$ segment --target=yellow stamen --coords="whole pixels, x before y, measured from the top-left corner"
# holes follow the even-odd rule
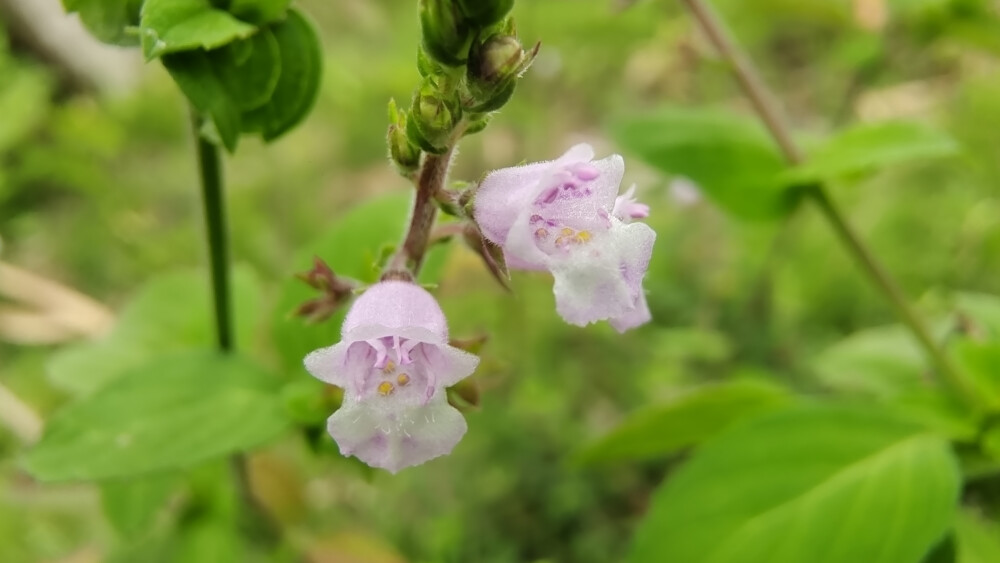
[[[545,228],[540,228],[535,231],[535,236],[538,238],[546,238],[549,234],[549,233]]]
[[[391,360],[388,360],[385,365],[382,369],[383,374],[388,374],[392,373],[395,369],[396,367],[395,363]]]
[[[392,383],[387,381],[384,381],[378,385],[377,390],[379,394],[383,396],[387,396],[391,394],[395,389]]]
[[[585,230],[583,231],[579,231],[576,236],[576,240],[582,243],[585,243],[590,241],[592,237],[591,233]]]
[[[409,375],[405,373],[400,373],[397,378],[397,382],[399,386],[404,386],[409,383],[411,379]]]
[[[566,227],[565,227],[561,229],[560,234],[563,236],[572,236],[575,232],[572,228]]]

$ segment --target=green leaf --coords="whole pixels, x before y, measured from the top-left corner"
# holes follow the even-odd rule
[[[285,15],[291,0],[231,0],[227,10],[241,20],[257,24],[263,24],[279,20]]]
[[[666,107],[652,114],[632,116],[620,120],[612,126],[613,136],[626,150],[635,154],[651,165],[668,174],[684,176],[692,180],[717,204],[734,215],[752,219],[771,218],[785,214],[790,206],[790,195],[777,177],[786,167],[774,144],[754,121],[722,110],[674,107]]]
[[[278,42],[271,30],[263,29],[248,39],[235,41],[208,53],[214,74],[222,84],[232,104],[242,111],[250,110],[268,103],[274,92],[282,72]]]
[[[207,272],[187,271],[162,275],[149,281],[124,308],[113,331],[104,339],[65,348],[54,355],[46,367],[49,380],[56,386],[76,394],[89,394],[152,358],[168,352],[208,348],[214,341],[214,325],[210,315],[211,301]],[[261,292],[255,276],[246,268],[238,267],[233,269],[232,290],[236,344],[243,349],[251,349],[254,334],[261,317]]]
[[[240,110],[230,97],[225,84],[215,72],[210,54],[200,49],[167,55],[162,58],[163,64],[191,104],[201,115],[209,118],[221,142],[230,153],[235,151],[241,129]]]
[[[0,74],[5,75],[0,85],[0,113],[3,117],[0,121],[0,154],[17,145],[43,123],[50,109],[50,94],[53,87],[50,78],[42,69],[11,64],[8,66],[0,61]]]
[[[886,397],[896,396],[920,383],[927,364],[922,351],[908,331],[899,324],[862,330],[829,347],[818,355],[812,364],[821,382],[837,390]]]
[[[226,44],[236,39],[248,37],[258,29],[253,25],[240,21],[226,11],[215,8],[211,0],[146,0],[143,5],[140,21],[140,30],[143,52],[148,61],[166,54],[197,49],[212,49]]]
[[[739,421],[763,412],[783,406],[789,402],[790,397],[786,391],[772,384],[755,380],[739,380],[727,383],[703,387],[686,394],[666,404],[653,406],[632,415],[610,433],[583,450],[580,457],[584,463],[643,460],[666,456],[700,443]]]
[[[1000,342],[981,343],[970,340],[962,339],[953,344],[952,351],[955,362],[964,377],[974,386],[983,405],[992,411],[1000,411]]]
[[[141,535],[151,527],[157,515],[161,512],[172,493],[176,490],[178,483],[176,476],[171,473],[159,473],[141,477],[108,481],[100,484],[101,497],[104,514],[120,534],[126,538],[134,538]]]
[[[945,133],[925,124],[914,122],[890,121],[856,126],[835,135],[811,153],[806,162],[789,171],[785,178],[792,183],[804,183],[835,179],[868,171],[887,165],[909,160],[920,160],[953,155],[958,152],[958,144]]]
[[[301,122],[310,111],[318,95],[322,72],[322,54],[320,42],[313,25],[297,10],[290,9],[285,20],[273,26],[271,30],[277,42],[280,56],[280,76],[269,101],[265,104],[243,115],[244,132],[259,132],[265,141],[274,140]]]
[[[1000,341],[1000,297],[991,294],[968,292],[961,292],[956,297],[956,308],[959,314],[964,316],[968,320],[973,321],[973,328],[982,331],[984,337]]]
[[[97,480],[139,475],[156,471],[186,468],[207,460],[256,447],[281,435],[289,427],[272,377],[248,360],[207,352],[189,352],[158,357],[130,372],[98,392],[57,412],[48,422],[42,441],[26,455],[26,467],[37,478],[44,481]]]
[[[140,9],[144,0],[63,0],[63,5],[68,13],[78,13],[81,20],[90,32],[101,41],[112,44],[126,46],[138,45],[139,39],[137,34],[130,32],[129,28],[137,26],[140,20]]]
[[[377,281],[378,275],[377,263],[382,256],[384,248],[401,240],[406,218],[411,205],[409,193],[399,193],[369,200],[336,219],[328,231],[297,255],[292,271],[306,271],[312,268],[314,256],[324,259],[338,275],[370,283]],[[302,359],[308,352],[338,341],[343,312],[320,324],[310,324],[290,314],[302,303],[316,296],[317,292],[298,279],[290,277],[283,285],[275,315],[273,332],[277,348],[286,367],[302,370]],[[444,248],[440,245],[430,249],[419,279],[426,281],[436,280],[443,268],[445,256]]]
[[[1000,527],[997,523],[985,520],[982,516],[973,513],[966,508],[958,513],[955,525],[955,534],[958,546],[958,563],[995,563],[1000,561]]]
[[[708,442],[655,492],[649,512],[640,525],[628,561],[635,563],[687,562],[716,563],[894,563],[917,562],[942,538],[952,523],[960,487],[959,468],[944,439],[873,409],[809,405],[763,416],[739,425]]]
[[[246,556],[235,526],[228,522],[215,520],[200,520],[193,523],[183,530],[177,539],[177,552],[173,560],[178,563],[239,563],[246,560]]]

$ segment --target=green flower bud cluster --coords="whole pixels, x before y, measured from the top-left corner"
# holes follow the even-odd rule
[[[487,124],[491,113],[499,109],[510,99],[518,79],[531,64],[538,50],[538,45],[526,52],[518,41],[510,13],[515,0],[418,0],[422,39],[418,50],[417,67],[423,80],[412,97],[410,109],[402,113],[392,101],[389,109],[390,123],[387,138],[391,160],[403,175],[413,175],[418,168],[421,153],[443,154],[462,136],[481,131]]]

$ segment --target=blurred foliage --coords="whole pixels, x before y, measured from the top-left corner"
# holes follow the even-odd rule
[[[798,561],[813,542],[832,544],[829,561],[918,562],[931,547],[960,563],[995,561],[1000,500],[1000,430],[991,413],[965,412],[931,386],[926,361],[814,211],[785,197],[762,207],[752,192],[823,178],[865,239],[933,324],[958,366],[995,403],[1000,310],[1000,13],[989,0],[715,1],[782,101],[813,161],[789,170],[760,131],[726,68],[673,0],[522,0],[513,7],[520,38],[543,46],[510,102],[485,131],[463,141],[452,178],[474,181],[493,168],[552,157],[581,139],[626,156],[626,184],[636,182],[659,237],[646,283],[654,323],[621,337],[607,327],[569,328],[554,314],[550,280],[535,274],[515,274],[513,297],[501,291],[473,254],[453,242],[437,246],[427,270],[457,338],[488,336],[476,376],[480,405],[466,414],[470,430],[453,454],[392,477],[340,456],[321,425],[339,397],[307,376],[296,356],[337,337],[339,317],[309,327],[290,314],[310,290],[292,277],[319,254],[344,273],[364,280],[400,231],[408,186],[385,159],[385,103],[407,98],[416,82],[417,8],[414,0],[297,1],[321,35],[323,73],[315,109],[299,127],[271,145],[248,137],[225,165],[237,277],[240,347],[257,367],[243,371],[222,367],[201,393],[172,392],[171,382],[192,377],[160,363],[161,353],[181,354],[193,363],[211,335],[200,209],[185,103],[163,67],[147,64],[135,89],[118,96],[66,91],[57,72],[29,48],[0,36],[0,258],[74,287],[120,312],[113,332],[63,347],[19,348],[0,342],[0,383],[50,420],[57,445],[101,452],[122,419],[73,404],[82,395],[124,401],[136,422],[161,409],[141,450],[143,475],[91,484],[40,484],[24,468],[104,478],[136,460],[92,455],[93,466],[28,455],[17,434],[0,425],[0,561],[77,560],[93,561],[280,561],[302,552],[312,561],[419,562],[690,561],[710,545],[719,561]],[[221,460],[177,469],[161,462],[187,439],[192,462],[266,441],[250,455],[252,490],[294,539],[269,559],[241,540],[237,493]],[[792,394],[819,403],[834,396],[854,406],[781,408]],[[894,535],[874,538],[886,505],[901,514]],[[206,435],[184,435],[168,424],[196,420]],[[231,395],[222,385],[258,372],[264,383],[245,382]],[[829,526],[795,527],[794,515],[814,515]],[[739,527],[780,504],[756,529]],[[211,415],[234,400],[238,417]],[[267,441],[293,420],[297,431]],[[129,387],[141,376],[159,382]],[[753,465],[763,455],[781,463]]]

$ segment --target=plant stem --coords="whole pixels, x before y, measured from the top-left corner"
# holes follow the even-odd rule
[[[200,135],[202,120],[193,110],[192,114],[193,132],[195,138],[202,191],[213,297],[217,347],[224,354],[231,354],[234,350],[231,309],[231,290],[229,276],[229,261],[228,232],[223,195],[223,184],[220,152],[218,147]],[[252,491],[248,473],[248,462],[244,454],[238,453],[231,456],[230,463],[240,501],[246,509],[240,516],[240,524],[247,537],[263,546],[272,547],[280,542],[279,529],[254,496]]]
[[[949,359],[935,341],[925,323],[911,306],[898,285],[860,238],[828,195],[823,185],[818,183],[805,187],[804,193],[815,203],[857,263],[890,304],[898,317],[909,329],[945,383],[972,405],[978,402],[975,392],[959,374]],[[752,62],[737,45],[721,20],[704,0],[681,0],[698,22],[701,28],[722,57],[728,62],[749,101],[790,163],[797,164],[804,160],[804,155],[794,140],[776,99],[767,87]]]
[[[382,279],[414,279],[419,272],[428,246],[438,207],[437,200],[438,194],[443,190],[454,149],[450,149],[441,155],[427,154],[424,159],[416,183],[416,194],[407,232],[401,245],[387,267]]]
[[[217,344],[220,351],[228,353],[233,350],[229,277],[228,236],[225,209],[223,199],[223,185],[219,149],[199,134],[201,120],[196,115],[193,120],[202,190],[211,276]]]

